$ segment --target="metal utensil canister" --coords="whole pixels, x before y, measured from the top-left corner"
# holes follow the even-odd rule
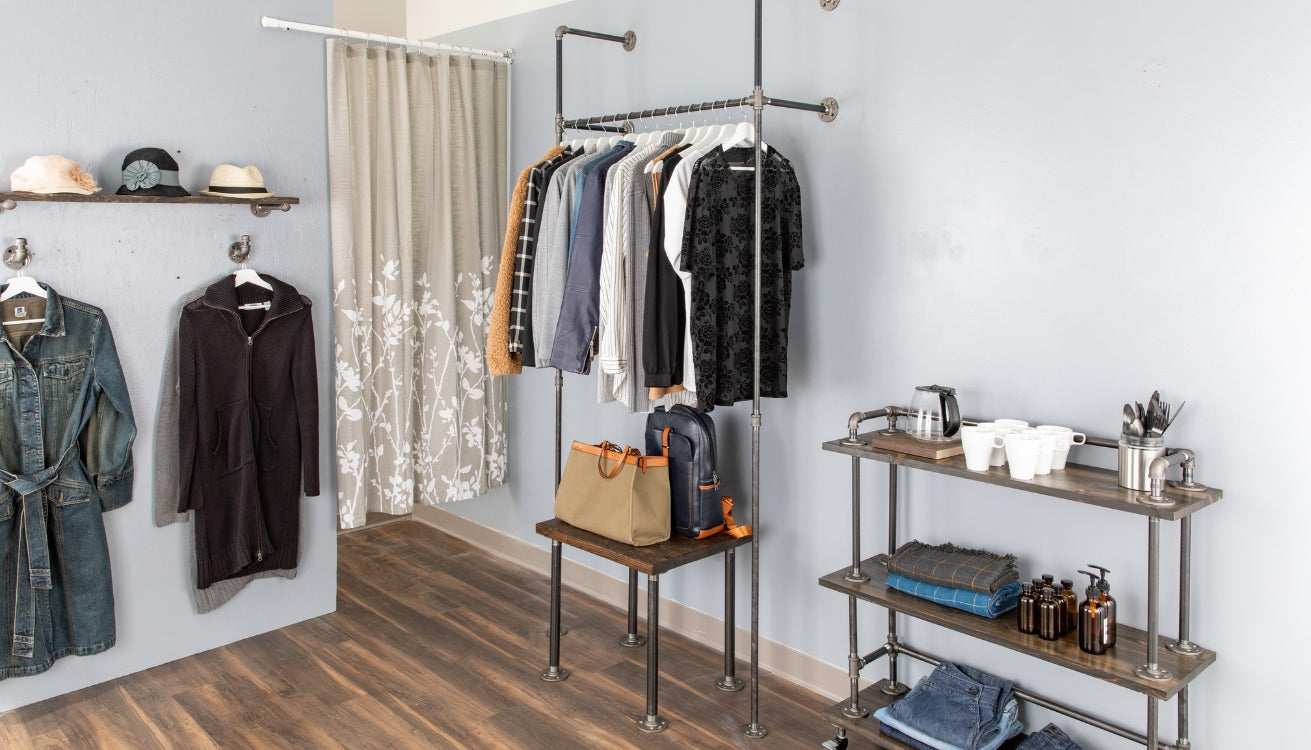
[[[1163,437],[1141,436],[1122,434],[1118,443],[1119,451],[1118,484],[1128,489],[1142,491],[1149,490],[1149,471],[1153,459],[1165,456],[1166,449]]]

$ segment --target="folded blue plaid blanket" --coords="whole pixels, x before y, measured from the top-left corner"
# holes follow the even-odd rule
[[[889,573],[886,584],[890,587],[917,597],[974,614],[990,618],[995,618],[1015,608],[1022,585],[1017,581],[1001,586],[993,595],[962,589],[952,588],[916,580],[896,573]]]

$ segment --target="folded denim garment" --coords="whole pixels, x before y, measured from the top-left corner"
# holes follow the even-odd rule
[[[940,749],[920,741],[910,736],[905,734],[890,724],[885,722],[880,722],[879,727],[880,732],[891,739],[901,743],[907,745],[915,750],[940,750]]]
[[[888,570],[921,581],[949,587],[992,594],[1003,585],[1019,580],[1015,557],[1011,555],[997,555],[988,551],[960,548],[950,544],[932,546],[913,540],[901,546],[888,560]]]
[[[960,750],[980,750],[991,743],[1000,734],[1004,710],[1012,701],[1013,683],[945,660],[928,676],[920,680],[906,696],[887,707],[887,714],[903,732],[908,728]]]
[[[904,724],[888,714],[886,706],[875,712],[874,716],[880,720],[880,732],[897,741],[902,742],[920,750],[968,750],[942,741],[915,728]],[[1022,725],[1018,718],[1018,703],[1013,697],[1004,708],[998,734],[990,741],[974,750],[997,750],[1008,740],[1022,732]]]
[[[896,573],[890,573],[887,578],[887,586],[911,595],[988,618],[995,618],[1014,609],[1017,605],[1021,584],[1017,581],[1002,586],[996,592],[991,594],[948,587],[916,580]]]
[[[1030,735],[1016,750],[1083,750],[1080,746],[1072,740],[1056,725],[1050,723],[1041,730]]]

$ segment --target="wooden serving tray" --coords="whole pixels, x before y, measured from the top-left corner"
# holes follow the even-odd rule
[[[905,432],[897,432],[888,434],[876,433],[872,438],[872,446],[933,460],[937,460],[963,454],[963,446],[959,439],[943,442],[933,442],[917,439]]]

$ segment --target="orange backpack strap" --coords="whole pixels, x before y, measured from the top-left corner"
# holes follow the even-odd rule
[[[751,525],[740,526],[732,519],[732,513],[733,501],[732,496],[724,495],[721,500],[725,522],[725,526],[724,533],[736,538],[743,538],[751,535],[752,529]]]
[[[671,427],[666,427],[662,430],[661,439],[663,451],[663,455],[667,457],[669,456],[669,437],[673,430]]]

